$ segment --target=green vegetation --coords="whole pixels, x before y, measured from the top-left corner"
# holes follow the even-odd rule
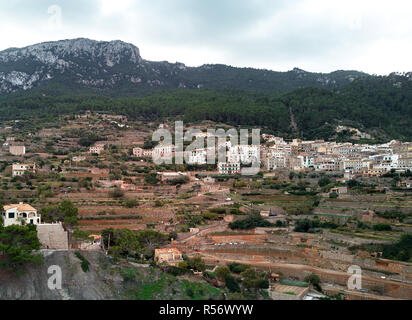
[[[207,120],[234,125],[264,127],[268,132],[288,137],[297,137],[307,139],[338,139],[335,129],[337,123],[372,130],[377,130],[382,133],[377,139],[391,138],[412,140],[412,117],[410,111],[410,102],[412,98],[411,82],[404,78],[392,75],[388,77],[367,77],[353,81],[336,92],[310,87],[300,89],[281,95],[267,91],[253,91],[226,89],[206,89],[196,90],[182,89],[151,93],[140,97],[112,99],[104,96],[70,93],[62,89],[46,95],[35,91],[13,95],[0,100],[0,118],[4,120],[17,119],[32,119],[50,120],[55,116],[73,114],[86,110],[97,111],[108,111],[119,114],[125,114],[132,120],[139,119],[152,121],[169,117],[181,117],[188,123]],[[86,137],[83,142],[84,146],[92,143],[97,137]],[[290,125],[291,114],[293,114],[298,130]],[[403,84],[398,87],[393,85],[395,79]],[[228,81],[233,87],[233,82],[239,79],[235,78]],[[350,139],[341,135],[341,139]]]
[[[317,290],[320,292],[322,292],[322,289],[320,285],[320,279],[318,275],[312,274],[308,276],[303,280],[306,282],[310,284]]]
[[[161,247],[169,242],[168,236],[153,230],[147,230],[136,232],[134,232],[128,229],[123,229],[115,230],[111,228],[103,230],[102,234],[104,242],[106,248],[109,247],[109,253],[113,255],[115,258],[126,257],[132,257],[136,259],[141,259],[142,256],[147,259],[152,259],[154,255],[154,249]]]
[[[224,279],[225,280],[225,284],[229,291],[233,293],[237,292],[241,292],[239,285],[236,280],[232,275],[228,274],[227,274]]]
[[[400,240],[396,243],[391,245],[383,245],[382,251],[383,255],[384,258],[389,259],[404,261],[409,261],[409,263],[412,259],[412,234],[405,234],[403,235],[402,235]]]
[[[241,273],[242,281],[242,283],[246,288],[251,289],[265,289],[269,288],[269,284],[268,280],[264,279],[264,278],[263,274],[253,269],[247,269]]]
[[[384,224],[380,223],[382,224],[376,224],[373,226],[373,230],[378,231],[391,231],[392,229],[392,227],[388,224]]]
[[[338,225],[334,223],[328,222],[322,222],[318,220],[314,220],[304,219],[305,220],[300,220],[296,221],[296,224],[294,230],[296,232],[310,233],[314,233],[318,232],[320,228],[333,229],[339,228],[338,227]]]
[[[81,260],[81,267],[84,272],[90,271],[89,270],[90,263],[89,262],[80,252],[76,251],[75,254],[77,258]]]
[[[231,272],[238,274],[239,274],[245,271],[250,268],[250,266],[234,262],[235,263],[231,263],[228,265]]]
[[[364,250],[370,252],[382,252],[382,257],[386,259],[410,262],[412,261],[412,234],[403,234],[400,239],[400,240],[392,244],[366,244],[355,246],[349,247],[350,251],[355,252],[359,250]]]
[[[144,180],[146,184],[153,185],[155,185],[159,183],[160,182],[160,178],[159,180],[156,173],[151,173],[146,175]]]
[[[43,256],[39,254],[34,254],[33,251],[39,250],[41,246],[37,234],[36,226],[31,224],[26,226],[12,225],[7,227],[3,227],[1,222],[0,227],[0,267],[5,269],[12,270],[19,272],[23,269],[25,264],[28,263],[41,264],[43,261]]]
[[[253,229],[257,227],[272,227],[275,225],[262,218],[260,214],[256,213],[257,214],[252,214],[247,217],[247,218],[242,220],[238,220],[229,224],[229,227],[233,230],[237,229],[242,230],[249,230]]]
[[[300,281],[285,279],[281,279],[279,284],[291,286],[304,287],[308,287],[308,282],[304,282]]]
[[[47,207],[43,207],[40,211],[43,221],[50,223],[53,222],[63,222],[66,226],[71,227],[75,227],[78,223],[78,210],[71,201],[67,200],[63,200],[59,205],[55,206]]]
[[[224,281],[227,276],[230,275],[231,271],[227,266],[219,266],[216,270],[215,272],[216,276],[220,281]]]

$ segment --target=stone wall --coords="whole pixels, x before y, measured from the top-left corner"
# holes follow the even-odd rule
[[[240,235],[233,234],[229,235],[216,235],[208,236],[216,243],[222,243],[237,242],[258,243],[262,243],[266,241],[267,239],[267,235],[265,234],[260,234]]]
[[[38,237],[41,243],[43,248],[50,249],[57,249],[68,250],[69,246],[68,245],[68,233],[64,229],[61,223],[55,224],[42,224],[37,226]]]

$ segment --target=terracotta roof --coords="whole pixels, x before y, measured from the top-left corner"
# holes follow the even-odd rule
[[[11,204],[9,205],[5,205],[3,206],[4,210],[7,210],[15,208],[20,212],[25,211],[35,211],[37,210],[30,205],[28,204]]]
[[[165,248],[163,249],[155,249],[155,254],[174,253],[177,254],[181,254],[181,251],[175,248]]]

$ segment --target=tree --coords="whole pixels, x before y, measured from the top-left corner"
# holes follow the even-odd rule
[[[113,230],[115,229],[111,228],[103,230],[102,235],[105,246],[110,248],[110,253],[117,257],[138,256],[142,254],[148,259],[152,258],[154,254],[154,249],[158,248],[168,243],[168,236],[153,230],[147,230],[136,232],[126,229]]]
[[[324,177],[320,179],[319,178],[318,184],[320,187],[324,187],[330,184],[331,182],[331,181],[328,177]]]
[[[241,291],[239,286],[236,280],[232,275],[229,274],[225,276],[225,282],[226,286],[229,290],[229,291],[233,293]]]
[[[159,183],[161,181],[157,178],[157,174],[155,173],[151,173],[146,175],[144,180],[146,184],[153,185],[155,185]]]
[[[248,269],[250,269],[250,267],[251,266],[242,264],[234,262],[232,263],[230,263],[229,266],[230,271],[234,273],[239,274],[243,272]]]
[[[109,192],[109,196],[115,199],[123,198],[124,196],[124,192],[119,188],[114,188],[113,190]]]
[[[392,229],[392,228],[389,224],[381,223],[380,224],[376,224],[373,226],[373,230],[378,231],[391,231]]]
[[[43,221],[50,222],[63,222],[67,226],[71,228],[78,224],[78,210],[71,201],[67,200],[63,200],[58,206],[45,207],[40,210],[40,212],[43,218]]]
[[[136,234],[137,241],[140,243],[141,247],[146,249],[149,251],[154,251],[154,249],[158,248],[164,245],[169,242],[168,236],[156,231],[152,230],[143,230],[145,231],[141,231]]]
[[[69,226],[72,227],[78,224],[78,210],[71,201],[67,200],[63,200],[59,206],[58,208],[60,213],[63,217],[64,224]]]
[[[253,214],[249,215],[247,218],[242,220],[238,220],[229,224],[229,227],[233,230],[237,229],[244,230],[248,230],[253,229],[257,227],[272,227],[275,225],[262,218],[260,214],[256,213]]]
[[[206,265],[204,261],[201,257],[202,256],[198,255],[192,258],[189,258],[187,262],[189,267],[190,268],[196,271],[203,272],[206,270]]]
[[[241,276],[243,280],[243,284],[246,288],[251,289],[256,289],[260,288],[265,289],[269,287],[269,285],[268,281],[263,278],[260,273],[256,271],[253,269],[248,269],[241,273]]]
[[[303,280],[306,282],[310,284],[316,289],[319,291],[322,291],[320,284],[321,281],[320,280],[319,276],[314,274],[312,274],[308,276]]]
[[[13,225],[6,227],[0,227],[0,267],[6,268],[6,269],[19,271],[23,267],[25,263],[34,263],[41,264],[43,256],[39,254],[33,254],[33,251],[40,250],[41,244],[37,236],[37,231],[35,225],[30,224],[25,226]]]
[[[220,281],[224,281],[226,277],[226,276],[230,274],[230,271],[228,267],[226,266],[220,266],[216,269],[215,273],[217,277]]]

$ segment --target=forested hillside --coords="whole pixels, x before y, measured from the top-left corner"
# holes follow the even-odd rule
[[[289,137],[299,137],[307,139],[319,138],[328,139],[335,138],[335,129],[338,124],[352,126],[382,139],[391,139],[412,140],[412,82],[409,77],[394,75],[386,77],[371,77],[357,80],[335,92],[324,89],[310,87],[296,90],[282,95],[263,90],[258,91],[225,89],[179,89],[153,92],[143,96],[120,98],[111,98],[107,96],[92,94],[88,91],[68,91],[59,87],[51,87],[46,91],[31,91],[0,98],[0,119],[5,120],[39,118],[50,119],[56,115],[73,114],[86,110],[98,110],[124,114],[132,119],[157,120],[166,117],[182,118],[187,122],[194,122],[204,120],[227,123],[233,125],[262,127],[265,131]],[[295,127],[291,125],[292,116],[296,123]]]

